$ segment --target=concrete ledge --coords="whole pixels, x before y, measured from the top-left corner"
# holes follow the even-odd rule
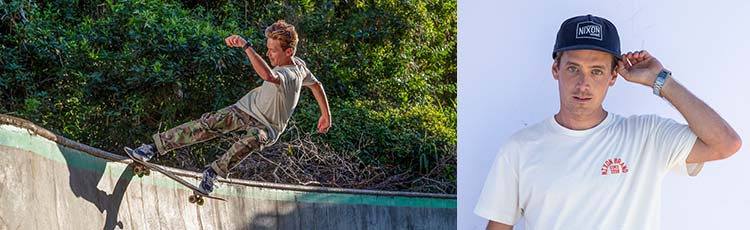
[[[456,195],[394,192],[315,187],[256,182],[241,180],[222,180],[215,194],[224,197],[228,202],[208,200],[205,206],[199,207],[186,201],[192,191],[155,171],[151,176],[140,178],[134,177],[130,159],[69,140],[24,120],[0,114],[0,203],[0,229],[148,229],[152,228],[165,229],[456,229]],[[197,183],[200,175],[195,172],[176,169],[170,169],[189,181]]]

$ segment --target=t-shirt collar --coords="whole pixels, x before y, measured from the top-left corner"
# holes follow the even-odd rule
[[[576,130],[570,129],[561,125],[555,120],[554,116],[550,117],[547,121],[548,126],[552,129],[553,132],[557,132],[565,135],[577,137],[585,136],[589,134],[605,128],[611,124],[614,119],[614,115],[612,113],[608,112],[604,120],[597,125],[591,128],[583,130]]]

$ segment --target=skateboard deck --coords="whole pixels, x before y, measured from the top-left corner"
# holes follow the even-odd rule
[[[218,197],[212,196],[203,192],[197,187],[174,174],[170,172],[158,165],[140,160],[132,155],[134,150],[126,146],[124,149],[128,156],[134,161],[135,165],[133,172],[140,177],[144,175],[150,175],[150,169],[153,169],[157,171],[190,189],[193,190],[193,194],[189,198],[189,203],[195,203],[199,205],[203,205],[204,201],[203,197],[217,200],[226,201],[225,199]]]

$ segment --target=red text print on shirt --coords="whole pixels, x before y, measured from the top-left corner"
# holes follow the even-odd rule
[[[601,175],[618,174],[623,173],[627,173],[628,169],[624,162],[619,158],[613,158],[605,161],[601,169]]]

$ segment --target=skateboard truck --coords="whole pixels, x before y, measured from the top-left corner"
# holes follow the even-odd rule
[[[139,177],[148,176],[150,175],[151,170],[147,167],[141,164],[136,164],[133,169],[133,173]]]
[[[202,206],[203,205],[205,201],[202,195],[196,192],[194,192],[193,195],[189,196],[189,199],[188,199],[190,203],[194,203],[200,206]]]

